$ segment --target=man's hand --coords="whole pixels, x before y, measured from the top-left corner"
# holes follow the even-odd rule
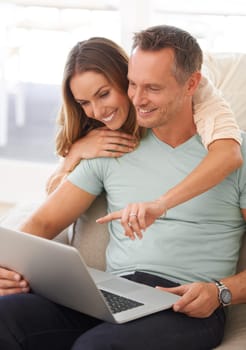
[[[204,318],[209,317],[220,305],[218,298],[218,291],[215,283],[196,282],[191,284],[183,285],[178,287],[168,288],[156,287],[163,290],[169,292],[182,296],[173,306],[173,310],[177,312],[181,312],[191,317]]]
[[[142,232],[154,222],[158,217],[163,216],[166,210],[164,204],[159,200],[155,200],[157,201],[134,203],[130,204],[125,208],[119,211],[114,212],[107,215],[96,220],[96,222],[101,224],[106,223],[113,220],[120,219],[122,225],[125,231],[125,235],[132,239],[136,239],[136,236],[141,239],[143,237]]]
[[[19,274],[14,271],[13,271],[3,268],[0,267],[0,296],[19,293],[25,293],[29,292],[30,288],[27,281]]]

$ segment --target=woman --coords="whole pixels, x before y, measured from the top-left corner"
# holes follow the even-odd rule
[[[144,130],[136,126],[135,112],[127,96],[128,80],[127,81],[128,59],[126,53],[118,46],[110,40],[102,38],[93,38],[77,44],[70,53],[65,67],[62,87],[63,103],[58,120],[59,128],[56,139],[56,151],[58,155],[64,158],[61,164],[48,181],[47,186],[47,192],[50,193],[54,190],[63,178],[79,163],[81,159],[88,159],[98,157],[118,157],[134,149],[139,140],[144,135]],[[113,87],[120,91],[125,96],[126,113],[125,118],[127,118],[126,123],[114,125],[111,121],[107,121],[90,115],[86,115],[83,107],[80,102],[75,100],[70,88],[70,81],[77,71],[86,71],[89,69],[103,73]],[[93,50],[96,54],[92,62]]]
[[[47,186],[47,192],[51,193],[75,166],[83,159],[98,157],[118,157],[132,151],[144,134],[144,130],[136,126],[135,114],[132,106],[127,98],[125,102],[129,109],[127,123],[115,125],[111,120],[105,120],[101,117],[94,116],[89,110],[87,104],[76,101],[69,85],[72,78],[78,73],[92,69],[105,75],[106,79],[123,94],[127,95],[128,83],[127,79],[128,57],[122,49],[110,40],[103,38],[92,38],[76,45],[71,52],[65,68],[62,87],[63,95],[63,104],[58,121],[60,125],[56,141],[56,149],[58,154],[64,158],[59,167],[49,180]],[[197,168],[181,182],[164,194],[157,201],[128,206],[124,212],[124,226],[128,235],[133,235],[127,221],[129,212],[138,213],[139,226],[134,227],[139,233],[148,226],[161,214],[165,214],[166,210],[184,202],[200,194],[219,183],[231,172],[240,166],[242,162],[239,144],[241,141],[239,129],[228,105],[206,78],[203,78],[194,97],[194,120],[204,145],[208,150],[208,154]],[[107,102],[107,96],[99,96],[97,103],[102,100]],[[107,218],[97,222],[104,223]],[[225,124],[230,125],[229,131]],[[122,217],[121,211],[117,217]]]

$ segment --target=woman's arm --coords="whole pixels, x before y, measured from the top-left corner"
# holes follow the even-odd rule
[[[120,157],[126,153],[130,152],[135,148],[136,144],[136,139],[132,136],[123,132],[110,130],[105,127],[101,127],[103,128],[98,128],[91,131],[85,136],[80,139],[73,144],[70,149],[65,158],[62,159],[61,162],[55,171],[50,177],[47,182],[46,189],[48,194],[52,193],[57,187],[61,183],[66,179],[66,177],[75,167],[82,159],[90,159],[100,157]]]
[[[219,140],[214,142],[210,145],[208,154],[196,168],[182,181],[154,201],[146,202],[132,203],[128,205],[122,210],[109,214],[104,217],[97,220],[98,223],[103,223],[117,219],[121,219],[121,223],[124,228],[126,236],[128,236],[132,239],[135,239],[135,235],[142,239],[142,230],[144,230],[148,227],[160,216],[165,216],[167,210],[172,208],[208,190],[216,185],[220,182],[230,173],[242,164],[240,146],[235,140]],[[234,159],[233,163],[228,161],[229,157]]]
[[[213,142],[208,148],[208,154],[194,170],[182,181],[159,198],[158,201],[162,202],[162,209],[167,210],[192,198],[210,189],[222,181],[227,176],[242,165],[242,159],[240,145],[234,140],[229,139],[225,140],[218,140]]]
[[[198,133],[200,134],[204,145],[208,150],[208,154],[196,168],[182,181],[154,201],[129,204],[126,208],[118,212],[110,214],[98,220],[98,224],[121,218],[121,222],[125,230],[125,234],[134,240],[136,234],[140,239],[142,236],[142,231],[152,224],[158,217],[165,216],[166,211],[194,197],[199,195],[220,183],[227,176],[242,165],[242,158],[240,146],[241,138],[240,131],[233,114],[227,102],[223,99],[219,93],[207,79],[203,78],[198,89],[194,97],[194,120],[196,124]]]
[[[200,134],[203,144],[208,150],[208,154],[196,168],[181,182],[158,199],[162,209],[167,210],[192,198],[210,189],[222,181],[232,172],[241,166],[243,161],[240,148],[241,138],[239,127],[231,110],[229,105],[214,86],[204,77],[203,77],[193,98],[194,104],[194,119],[197,129],[198,134]]]
[[[158,199],[164,211],[184,202],[210,189],[222,181],[232,172],[241,166],[243,161],[240,148],[241,138],[239,127],[231,110],[230,107],[215,87],[204,77],[203,77],[193,98],[194,102],[194,119],[197,129],[198,134],[200,134],[203,144],[208,150],[208,154],[196,168],[181,182]]]

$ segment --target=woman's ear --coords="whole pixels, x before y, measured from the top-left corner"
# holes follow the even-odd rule
[[[189,95],[193,95],[195,92],[200,82],[202,74],[198,71],[196,71],[190,76],[186,83],[187,85],[187,94]]]

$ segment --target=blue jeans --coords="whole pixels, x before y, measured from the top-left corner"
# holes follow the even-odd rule
[[[187,349],[191,350],[212,349],[220,344],[223,337],[225,318],[223,309],[217,309],[210,317],[202,319],[189,317],[181,313],[174,312],[170,309],[120,325],[116,325],[101,321],[57,304],[35,294],[29,293],[0,297],[0,350],[7,350],[124,350],[139,349],[146,350],[182,350]],[[154,286],[159,285],[169,287],[177,285],[162,278],[140,272],[126,277],[132,280]]]

